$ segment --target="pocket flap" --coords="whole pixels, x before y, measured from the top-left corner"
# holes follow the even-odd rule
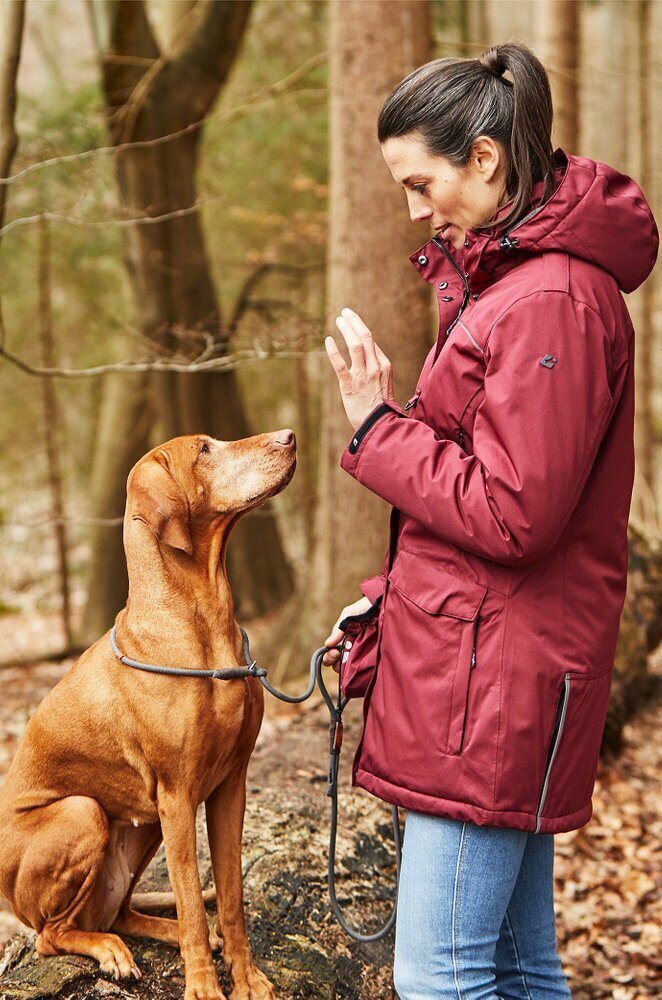
[[[366,596],[374,603],[380,595],[384,592],[386,580],[385,576],[378,574],[373,576],[367,577],[360,581],[359,588],[365,597]]]
[[[466,620],[474,620],[488,588],[467,578],[455,575],[431,558],[399,549],[388,577],[389,581],[400,593],[426,611],[433,614],[444,614]]]

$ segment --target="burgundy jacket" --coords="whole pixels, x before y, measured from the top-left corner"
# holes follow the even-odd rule
[[[352,782],[384,800],[417,811],[475,823],[545,833],[573,830],[588,822],[627,578],[627,527],[633,482],[634,344],[632,324],[621,292],[633,292],[651,272],[660,242],[655,221],[640,188],[631,178],[601,162],[558,150],[554,151],[557,185],[551,197],[504,234],[497,224],[488,234],[467,230],[463,252],[437,236],[409,257],[424,280],[435,286],[439,307],[439,335],[424,364],[414,394],[403,408],[390,399],[373,408],[341,455],[340,467],[392,506],[389,545],[380,574],[361,581],[361,591],[379,604],[376,663],[364,698],[364,729],[354,760]],[[540,197],[543,183],[534,186],[532,205]]]

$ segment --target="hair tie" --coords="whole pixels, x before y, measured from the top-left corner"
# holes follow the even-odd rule
[[[478,57],[480,64],[492,75],[498,78],[502,78],[507,69],[505,64],[496,47],[491,47]]]

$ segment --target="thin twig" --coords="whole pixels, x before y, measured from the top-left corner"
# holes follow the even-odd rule
[[[148,361],[132,360],[78,369],[64,368],[54,368],[32,365],[0,345],[0,356],[27,374],[42,377],[76,378],[97,376],[112,373],[162,371],[170,371],[190,373],[205,371],[221,371],[242,367],[258,361],[275,358],[301,357],[311,355],[324,355],[326,350],[318,349],[303,351],[249,349],[240,350],[231,355],[199,361]]]
[[[263,104],[272,103],[263,99],[268,95],[290,97],[299,95],[300,91],[286,92],[292,84],[328,60],[328,53],[322,52],[311,57],[285,78],[263,88],[247,99],[245,103],[227,111],[218,111],[166,135],[147,140],[136,140],[113,145],[97,147],[77,153],[57,155],[30,165],[8,177],[0,177],[0,185],[9,185],[39,170],[59,164],[85,160],[100,155],[108,155],[118,153],[128,149],[141,149],[159,145],[174,141],[204,126],[208,120],[215,119],[225,124],[239,118]],[[328,89],[322,87],[303,89],[300,93],[326,94]]]

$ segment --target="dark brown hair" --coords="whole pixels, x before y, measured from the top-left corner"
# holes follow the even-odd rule
[[[476,58],[438,58],[419,67],[402,80],[385,101],[378,118],[377,135],[380,144],[389,138],[419,133],[431,155],[443,156],[460,168],[469,161],[472,142],[480,136],[490,137],[502,144],[507,160],[506,186],[509,199],[515,199],[512,208],[498,224],[500,230],[506,231],[522,218],[531,206],[532,186],[539,180],[546,181],[539,205],[549,198],[555,187],[551,133],[553,113],[551,92],[547,75],[541,62],[525,44],[513,41],[489,47]],[[478,232],[493,228],[493,217],[472,228]],[[508,70],[512,82],[503,75]]]

